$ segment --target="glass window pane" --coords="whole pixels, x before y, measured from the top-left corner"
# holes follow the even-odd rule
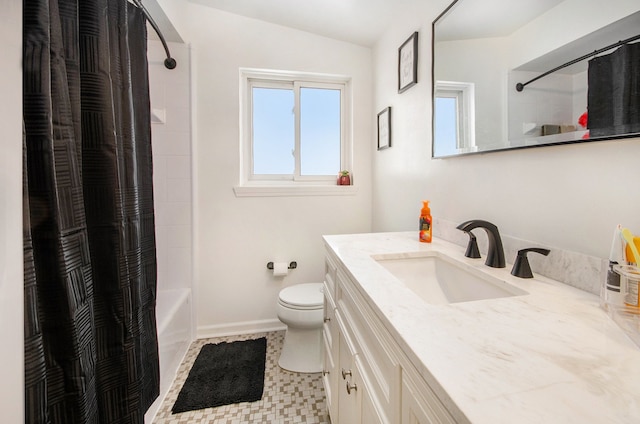
[[[340,90],[335,89],[301,88],[300,93],[300,137],[301,175],[336,175],[340,170],[341,115],[340,108]]]
[[[259,88],[254,87],[252,91],[253,119],[253,175],[265,174],[274,175],[278,174],[293,175],[295,164],[293,153],[295,145],[294,94],[292,89]]]
[[[438,143],[434,143],[434,149],[437,145],[437,151],[433,154],[442,155],[454,154],[457,150],[458,126],[457,98],[453,97],[436,97],[435,102],[434,120],[435,130],[434,136]]]

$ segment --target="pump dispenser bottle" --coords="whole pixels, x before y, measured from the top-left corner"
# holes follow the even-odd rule
[[[421,242],[430,243],[432,240],[432,218],[429,205],[429,201],[423,201],[423,205],[420,216],[419,223],[419,241]]]

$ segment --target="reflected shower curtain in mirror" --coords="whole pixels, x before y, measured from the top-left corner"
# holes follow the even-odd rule
[[[159,394],[159,371],[155,313],[156,271],[148,71],[146,55],[146,22],[141,12],[125,0],[23,0],[24,193],[25,345],[25,423],[144,423],[144,413]]]
[[[621,46],[612,53],[589,60],[588,77],[588,126],[590,133],[590,137],[606,136],[610,135],[636,133],[640,132],[640,42]]]

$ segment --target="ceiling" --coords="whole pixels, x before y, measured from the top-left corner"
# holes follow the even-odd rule
[[[564,1],[564,0],[460,0],[446,14],[444,23],[438,25],[438,40],[450,40],[471,39],[493,37],[504,37],[511,34],[531,21]]]
[[[449,3],[447,0],[191,0],[189,1],[232,13],[281,25],[360,45],[372,47],[382,35],[397,14],[409,10],[413,13],[424,13],[426,23],[430,24],[436,15],[434,7],[444,10]],[[483,37],[508,35],[523,24],[564,0],[459,0],[464,3],[464,12],[458,12],[454,21],[456,36],[466,38],[463,32],[472,27],[478,29],[479,23],[481,32],[474,35]]]
[[[383,33],[396,14],[408,8],[419,12],[426,10],[429,4],[446,4],[447,0],[189,0],[192,2],[240,15],[265,21],[364,46],[373,46]],[[431,20],[431,14],[425,14],[425,19]]]

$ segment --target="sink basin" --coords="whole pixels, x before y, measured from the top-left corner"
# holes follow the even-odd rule
[[[376,261],[406,286],[427,303],[439,305],[523,295],[528,293],[500,279],[476,270],[447,256],[434,253],[429,255],[409,258],[398,255],[382,255],[373,257]]]

